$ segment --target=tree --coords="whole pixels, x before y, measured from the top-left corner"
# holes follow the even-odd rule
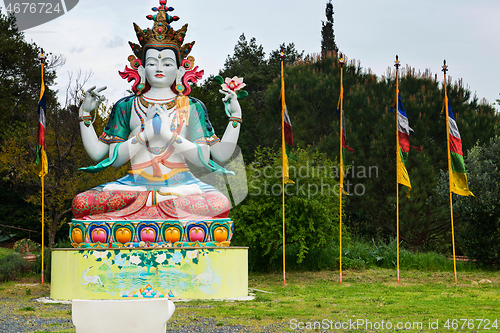
[[[24,34],[17,29],[14,16],[6,16],[0,13],[0,141],[3,152],[7,149],[13,151],[13,155],[8,158],[2,154],[1,158],[4,162],[0,164],[0,189],[6,198],[2,203],[1,211],[4,224],[35,230],[40,230],[38,223],[38,207],[24,201],[28,193],[16,187],[19,191],[13,189],[14,179],[18,179],[18,184],[26,181],[26,172],[34,161],[34,141],[36,136],[38,123],[37,105],[40,92],[41,76],[39,56],[40,50],[36,44],[26,42]],[[45,69],[46,99],[48,108],[53,110],[57,103],[54,91],[50,88],[55,78],[55,71],[65,60],[60,56],[55,56],[48,53]],[[12,166],[22,160],[24,154],[28,154],[32,160],[28,160],[21,170]],[[19,237],[27,237],[28,233],[16,232]],[[42,233],[32,235],[39,240]]]
[[[361,237],[379,237],[387,240],[396,235],[396,222],[395,115],[388,110],[394,100],[395,88],[395,76],[380,79],[364,71],[353,61],[349,61],[344,70],[344,97],[347,144],[355,150],[346,157],[351,165],[351,170],[346,179],[351,185],[346,204],[347,223],[352,232]],[[412,145],[423,147],[422,153],[412,150],[409,159],[408,171],[413,188],[409,199],[405,197],[406,191],[400,191],[400,235],[405,245],[415,251],[425,247],[448,243],[450,228],[446,208],[438,203],[436,190],[441,170],[447,170],[446,123],[441,111],[444,92],[430,72],[418,73],[407,67],[401,77],[400,90],[410,123],[415,132],[410,138]],[[323,57],[287,68],[285,79],[287,104],[293,128],[294,144],[302,147],[313,145],[330,158],[339,160],[339,120],[336,110],[340,85],[340,71],[337,58],[330,56]],[[490,105],[481,104],[459,83],[448,86],[448,95],[460,129],[464,151],[471,148],[477,140],[484,143],[496,134],[499,118]],[[280,83],[276,81],[267,91],[266,99],[269,110],[279,108]],[[268,130],[279,127],[280,115],[268,113]],[[269,139],[279,140],[277,133]]]
[[[327,20],[322,22],[322,28],[321,33],[322,37],[321,44],[321,54],[327,54],[333,51],[338,53],[338,48],[335,41],[334,28],[333,29],[334,20],[333,16],[334,14],[332,2],[333,1],[329,0],[326,6],[325,12]]]
[[[477,144],[468,152],[465,162],[467,169],[469,187],[476,197],[468,197],[454,196],[454,210],[458,216],[460,224],[457,230],[457,242],[468,257],[476,260],[482,264],[490,265],[500,262],[500,207],[498,203],[500,199],[500,137],[496,136],[486,144]],[[448,177],[446,173],[445,186],[448,190]]]
[[[280,49],[273,50],[267,58],[262,46],[257,44],[256,39],[252,37],[249,42],[243,33],[235,46],[233,55],[228,56],[223,69],[218,72],[223,78],[236,76],[243,77],[246,84],[245,90],[250,94],[247,98],[240,100],[243,113],[244,124],[238,142],[246,162],[250,162],[253,158],[255,149],[259,146],[266,146],[273,145],[268,136],[269,116],[268,112],[281,114],[281,106],[274,110],[267,111],[265,97],[268,86],[279,79],[280,71]],[[217,134],[223,133],[227,125],[227,119],[219,91],[220,87],[210,76],[200,85],[193,87],[191,95],[201,100],[207,107],[212,124]],[[300,53],[296,51],[294,43],[280,45],[284,52],[286,64],[293,64],[302,59],[304,52]],[[279,127],[273,127],[272,132],[280,133]]]
[[[45,136],[46,140],[49,171],[44,178],[45,188],[44,194],[45,214],[44,219],[48,237],[47,247],[51,248],[55,241],[57,233],[71,218],[71,202],[75,195],[94,186],[116,179],[115,170],[107,170],[97,175],[91,175],[78,171],[79,167],[94,164],[86,154],[79,134],[78,109],[82,99],[82,88],[86,79],[79,76],[76,80],[74,87],[68,87],[66,105],[61,108],[58,103],[48,106],[47,111]],[[34,162],[36,142],[36,129],[38,125],[38,118],[24,124],[26,135],[11,136],[2,141],[0,161],[0,173],[2,174],[5,188],[15,193],[26,202],[11,207],[18,210],[24,207],[34,207],[36,219],[30,218],[31,223],[36,223],[25,227],[29,229],[40,230],[39,219],[41,208],[41,180]],[[102,130],[105,123],[105,109],[104,105],[95,117],[95,125]],[[37,113],[30,110],[21,115],[30,119],[29,113]],[[12,225],[19,226],[18,221],[12,221]],[[125,172],[122,167],[121,172]]]
[[[296,156],[296,160],[290,160],[290,176],[296,183],[285,185],[286,223],[286,245],[287,253],[292,250],[296,253],[295,257],[291,258],[294,263],[300,264],[309,251],[315,250],[333,242],[338,242],[339,228],[339,206],[338,191],[338,183],[330,174],[336,172],[338,166],[316,149],[309,146],[307,149],[295,149],[291,152]],[[255,152],[255,157],[252,163],[247,166],[247,179],[249,186],[249,194],[243,203],[232,209],[231,214],[235,228],[232,244],[238,246],[250,246],[249,270],[272,270],[280,267],[283,243],[282,218],[282,184],[281,151],[268,148],[258,148]]]
[[[26,135],[27,128],[25,123],[37,118],[36,109],[40,92],[41,81],[39,56],[40,50],[36,44],[25,42],[24,33],[17,29],[14,16],[6,16],[0,13],[0,141],[16,135]],[[64,57],[56,56],[49,53],[46,61],[44,80],[47,87],[46,96],[48,107],[52,108],[57,103],[54,91],[49,88],[55,81],[55,69],[64,64]]]

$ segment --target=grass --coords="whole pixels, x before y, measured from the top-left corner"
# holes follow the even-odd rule
[[[22,278],[17,281],[12,281],[0,283],[0,299],[2,299],[2,305],[0,308],[0,325],[7,325],[6,322],[13,320],[20,322],[26,323],[27,327],[33,328],[27,332],[46,329],[53,330],[57,327],[61,329],[68,329],[73,328],[73,330],[68,332],[75,332],[73,324],[65,323],[53,323],[53,319],[71,321],[71,315],[67,315],[72,306],[68,305],[56,305],[39,303],[35,301],[39,297],[48,297],[50,292],[50,284],[40,285],[40,275]],[[30,325],[27,324],[35,318],[40,320]]]
[[[456,324],[462,325],[461,319],[490,319],[490,332],[500,331],[492,326],[495,319],[500,327],[500,309],[497,304],[500,293],[500,277],[497,272],[489,271],[458,272],[458,285],[453,282],[453,272],[434,272],[411,270],[401,271],[400,284],[396,283],[396,271],[378,268],[363,270],[344,270],[342,286],[338,282],[338,271],[304,272],[287,272],[287,286],[282,286],[282,274],[249,274],[249,287],[254,289],[255,301],[203,301],[177,302],[174,315],[167,328],[174,331],[181,327],[198,323],[201,318],[210,318],[216,327],[243,325],[246,331],[264,332],[273,331],[281,332],[292,331],[300,325],[317,329],[338,325],[359,321],[370,322],[374,325],[381,323],[415,325],[422,323],[421,327],[405,330],[411,332],[454,332],[477,331],[478,321],[467,322],[475,325],[476,329],[453,329],[452,320],[457,318]],[[26,296],[26,286],[9,282],[0,284],[0,298],[9,299],[6,307],[1,308],[0,313],[6,310],[16,317],[38,316],[42,318],[71,318],[70,306],[56,305],[43,305],[33,302],[34,298],[48,295],[49,285],[29,286],[33,295]],[[330,331],[353,332],[370,332],[381,331],[362,326]],[[61,333],[75,333],[70,327],[52,327],[48,325],[42,328]],[[429,329],[430,323],[437,324],[439,329]],[[443,327],[449,318],[450,329]]]
[[[3,248],[0,247],[0,258],[2,258],[8,256],[10,254],[14,253],[15,251],[13,249]]]
[[[394,238],[388,243],[380,242],[365,242],[358,240],[347,242],[343,248],[343,268],[348,269],[359,269],[382,268],[395,269],[397,264],[397,244]],[[295,270],[307,270],[311,271],[330,270],[339,270],[339,250],[338,243],[333,242],[326,246],[312,250],[308,253],[302,263],[297,263],[296,258],[296,250],[292,244],[287,251],[287,266],[290,271]],[[401,270],[447,271],[453,270],[453,261],[448,259],[451,257],[445,255],[433,252],[420,252],[414,253],[404,248],[400,248],[400,266]],[[478,267],[470,261],[457,261],[457,270],[463,272],[475,271]],[[279,270],[281,266],[281,263],[274,267]]]
[[[191,302],[200,308],[185,307],[181,304],[177,304],[176,318],[211,317],[228,325],[240,324],[244,322],[249,326],[263,330],[273,324],[280,324],[280,331],[290,331],[301,323],[313,325],[316,321],[323,325],[331,320],[331,325],[358,319],[372,322],[391,321],[395,326],[397,322],[423,322],[422,332],[436,332],[427,328],[429,321],[439,320],[442,329],[446,319],[477,318],[500,319],[500,313],[496,305],[499,292],[499,279],[496,274],[491,272],[469,273],[460,274],[458,286],[453,283],[453,274],[412,271],[401,273],[401,283],[395,283],[396,275],[393,270],[376,269],[372,270],[344,272],[344,283],[339,285],[337,272],[304,272],[287,274],[287,286],[283,287],[281,281],[281,274],[266,274],[250,275],[249,287],[276,293],[272,294],[255,291],[256,299],[250,302],[222,302],[208,308],[202,307],[214,302],[201,301]],[[341,332],[368,332],[373,330],[345,329]],[[180,327],[182,323],[178,322],[175,327]]]

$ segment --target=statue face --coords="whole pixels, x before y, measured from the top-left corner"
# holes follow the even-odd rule
[[[169,49],[165,49],[160,51],[153,49],[148,49],[146,53],[145,65],[144,63],[146,79],[153,88],[166,88],[171,87],[174,82],[175,82],[178,71],[175,52]]]

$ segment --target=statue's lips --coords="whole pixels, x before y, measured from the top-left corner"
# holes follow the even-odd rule
[[[162,74],[156,74],[155,77],[164,77],[164,75]]]

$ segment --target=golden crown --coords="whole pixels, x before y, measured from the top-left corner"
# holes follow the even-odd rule
[[[144,55],[143,53],[147,48],[162,47],[170,48],[176,52],[179,64],[188,56],[195,42],[188,43],[183,45],[188,25],[187,23],[180,29],[176,31],[169,24],[180,19],[178,16],[170,16],[167,12],[171,12],[175,9],[166,5],[167,1],[165,0],[160,0],[160,6],[151,8],[157,14],[145,16],[147,19],[155,21],[154,22],[153,28],[142,29],[134,22],[134,26],[140,45],[130,42],[129,43],[136,57],[142,60]]]

